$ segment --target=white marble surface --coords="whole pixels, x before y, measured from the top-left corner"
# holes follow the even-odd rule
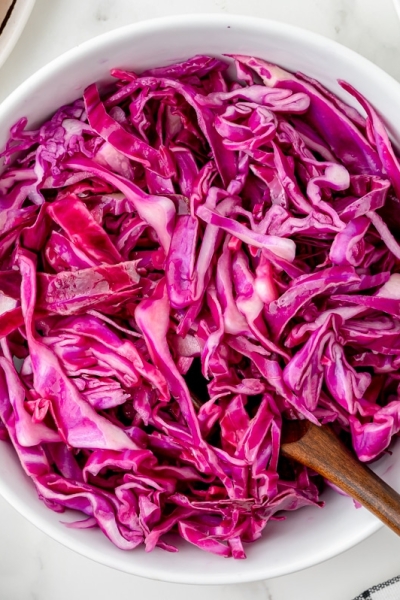
[[[126,600],[134,598],[183,600],[190,596],[191,600],[262,600],[349,600],[369,586],[400,573],[400,539],[384,528],[353,549],[323,564],[292,575],[260,583],[218,587],[182,586],[139,579],[96,564],[66,549],[37,530],[0,499],[0,600],[107,600],[111,597]],[[342,43],[361,53],[400,80],[400,25],[390,0],[114,0],[38,0],[24,33],[0,73],[0,101],[20,83],[41,66],[64,51],[93,36],[128,23],[156,16],[184,13],[221,12],[254,15],[288,22],[321,33]]]

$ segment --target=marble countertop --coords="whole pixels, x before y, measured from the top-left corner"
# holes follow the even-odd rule
[[[63,547],[39,531],[14,511],[4,500],[0,499],[0,600],[85,600],[93,598],[105,600],[115,596],[118,600],[170,598],[181,600],[190,595],[191,600],[202,600],[205,596],[209,600],[350,600],[366,588],[400,573],[400,539],[386,529],[382,529],[361,544],[341,555],[322,564],[292,575],[257,583],[231,586],[183,586],[140,579],[96,564]],[[0,72],[0,101],[37,69],[66,50],[96,35],[128,23],[158,16],[186,13],[223,12],[234,14],[245,14],[283,21],[315,31],[334,39],[364,55],[400,81],[400,24],[390,0],[278,0],[160,0],[38,0],[20,40]]]

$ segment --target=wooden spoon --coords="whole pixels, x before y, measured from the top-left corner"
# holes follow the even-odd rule
[[[364,464],[360,462],[339,439],[329,426],[317,426],[307,421],[288,421],[284,423],[282,438],[281,453],[286,457],[292,459],[312,469],[334,484],[365,507],[400,536],[400,495]]]

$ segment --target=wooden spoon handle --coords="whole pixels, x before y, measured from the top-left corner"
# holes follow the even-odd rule
[[[310,423],[305,428],[303,425],[302,437],[296,440],[282,443],[281,448],[282,454],[312,469],[330,481],[364,506],[400,536],[400,495],[381,479],[364,464],[359,462],[356,458],[338,438],[329,426],[317,426]]]

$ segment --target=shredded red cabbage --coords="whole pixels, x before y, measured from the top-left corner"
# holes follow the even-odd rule
[[[24,118],[13,127],[3,156],[5,168],[0,178],[0,439],[10,441],[43,502],[52,510],[75,509],[87,515],[76,528],[99,527],[118,548],[129,550],[141,545],[176,550],[163,536],[172,531],[202,549],[224,557],[245,558],[243,544],[256,540],[275,513],[321,504],[322,480],[308,469],[279,457],[282,419],[308,419],[316,423],[329,423],[351,443],[361,462],[379,458],[400,429],[400,276],[400,165],[379,115],[350,84],[340,83],[363,107],[366,118],[308,77],[248,56],[234,56],[238,80],[227,77],[228,61],[199,55],[186,62],[137,74],[116,69],[114,89],[102,97],[95,83],[87,88],[82,99],[61,108],[37,130],[27,130]]]

